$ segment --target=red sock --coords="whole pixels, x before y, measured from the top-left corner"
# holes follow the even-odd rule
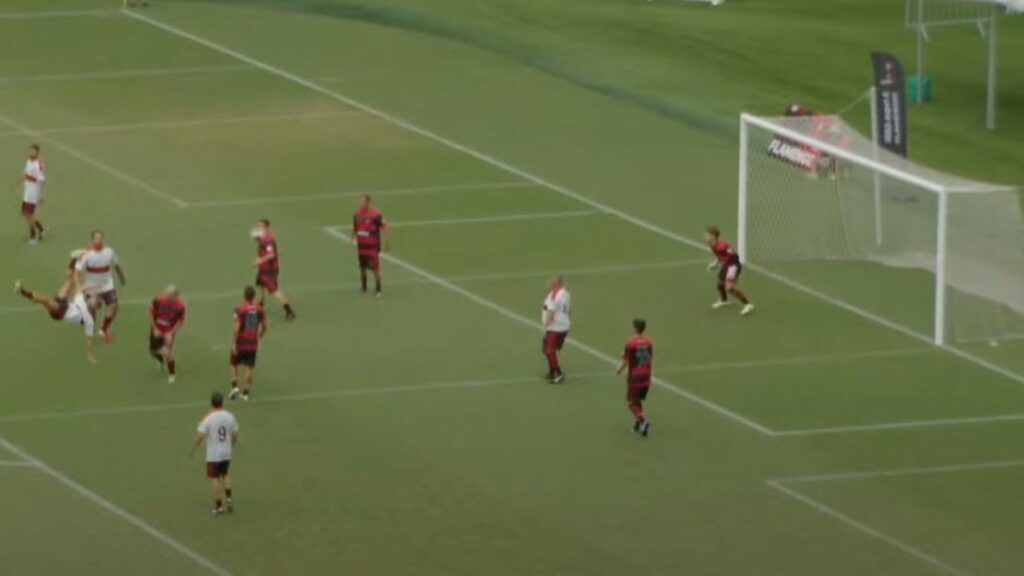
[[[629,408],[631,412],[634,416],[637,421],[642,421],[646,418],[644,416],[643,405],[639,402],[629,402]]]
[[[717,287],[720,296],[720,300],[724,302],[728,299],[727,293],[725,288],[724,285],[720,284]]]
[[[107,331],[108,331],[112,323],[113,319],[108,317],[109,318],[105,318],[102,327],[102,331],[106,332]]]
[[[167,361],[167,366],[169,374],[169,375],[173,375],[172,376],[176,374],[176,363],[174,360],[171,360]]]

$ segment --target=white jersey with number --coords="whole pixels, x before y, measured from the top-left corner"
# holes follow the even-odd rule
[[[107,245],[100,249],[90,248],[79,259],[76,265],[76,270],[83,273],[85,277],[84,283],[90,294],[101,294],[114,290],[113,268],[118,262],[115,251]]]
[[[542,323],[546,323],[549,314],[553,312],[554,315],[551,323],[546,326],[546,330],[556,332],[568,332],[570,329],[570,294],[564,287],[549,293],[545,300],[542,317]]]
[[[218,462],[231,460],[233,447],[233,438],[238,434],[239,428],[235,417],[228,411],[221,409],[214,409],[199,424],[197,431],[205,437],[206,447],[206,462]]]
[[[85,296],[81,293],[77,293],[69,302],[63,317],[62,321],[83,326],[85,331],[86,336],[91,337],[95,335],[95,320],[89,308]]]
[[[31,159],[31,158],[26,161],[24,172],[24,187],[23,202],[31,204],[39,204],[42,199],[42,186],[45,179],[45,175],[44,164],[41,158]]]

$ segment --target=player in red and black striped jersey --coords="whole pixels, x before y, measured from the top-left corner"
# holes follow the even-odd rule
[[[718,268],[718,279],[717,288],[720,298],[711,306],[716,310],[731,303],[729,299],[730,295],[743,304],[740,314],[745,316],[754,311],[754,305],[750,303],[746,295],[737,287],[743,267],[739,256],[728,242],[721,238],[721,232],[717,226],[708,226],[705,235],[707,243],[715,258],[708,266],[709,271]]]
[[[353,218],[353,228],[352,233],[356,245],[361,281],[361,290],[364,295],[367,291],[367,270],[371,270],[375,278],[375,295],[380,297],[382,290],[380,259],[382,251],[389,250],[388,225],[380,211],[374,207],[370,195],[365,195],[360,198],[359,207]]]
[[[258,272],[255,284],[260,289],[260,297],[259,302],[261,306],[265,304],[265,298],[267,291],[282,304],[285,312],[285,318],[290,321],[295,319],[296,315],[287,296],[279,286],[280,264],[278,248],[276,237],[272,230],[268,219],[260,219],[252,233],[252,237],[258,244],[258,255],[252,264],[257,268]]]
[[[240,396],[244,400],[249,400],[253,381],[254,369],[261,339],[265,336],[268,329],[268,324],[263,306],[256,302],[256,291],[254,287],[248,285],[244,291],[244,302],[234,310],[232,351],[230,356],[231,376],[231,387],[230,398],[234,399]],[[245,373],[244,384],[244,389],[239,389],[239,366],[243,367]]]
[[[152,302],[150,310],[150,353],[160,364],[162,369],[166,362],[168,373],[168,383],[174,383],[176,378],[176,362],[173,350],[178,331],[185,323],[186,305],[181,299],[177,287],[172,285],[167,288],[164,294],[155,298]]]
[[[627,342],[621,363],[618,369],[618,375],[628,368],[627,385],[627,401],[629,409],[634,417],[633,431],[644,437],[649,437],[651,430],[650,422],[646,419],[643,406],[652,385],[653,374],[654,342],[646,336],[646,321],[642,319],[634,319],[633,324],[636,335]]]

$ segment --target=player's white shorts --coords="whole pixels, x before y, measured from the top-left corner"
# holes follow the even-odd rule
[[[68,323],[83,326],[87,336],[93,336],[95,332],[95,321],[92,314],[89,309],[88,304],[84,295],[80,293],[67,303],[67,307],[61,320]]]

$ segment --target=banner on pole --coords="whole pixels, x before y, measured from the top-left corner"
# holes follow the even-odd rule
[[[902,65],[896,57],[888,53],[874,52],[872,56],[874,71],[875,96],[877,113],[876,126],[878,137],[878,144],[883,148],[904,157],[908,156],[907,127],[907,106],[905,72]]]

